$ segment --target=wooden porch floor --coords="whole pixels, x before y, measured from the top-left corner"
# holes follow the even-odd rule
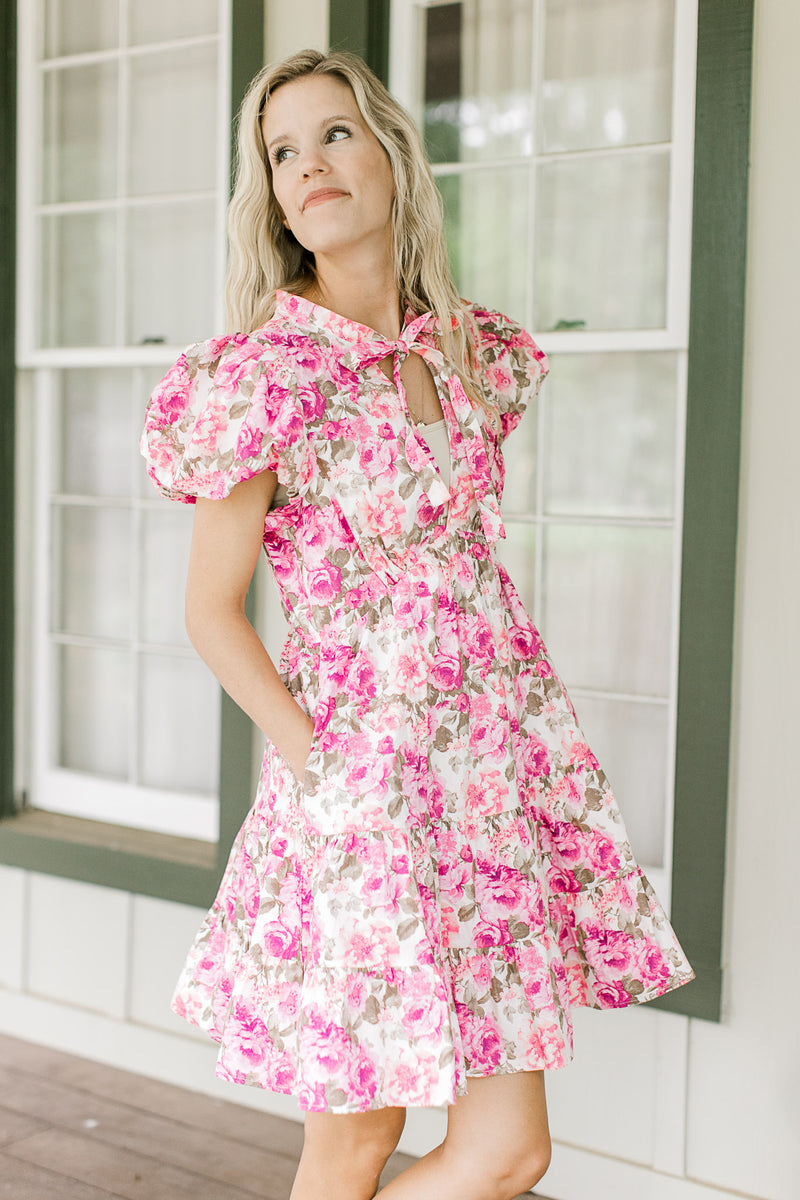
[[[0,1196],[5,1200],[135,1200],[288,1200],[303,1140],[303,1125],[0,1034]],[[380,1182],[386,1183],[415,1160],[411,1156],[394,1153]]]

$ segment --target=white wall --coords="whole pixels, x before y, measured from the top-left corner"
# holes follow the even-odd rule
[[[800,574],[796,545],[800,516],[797,460],[800,424],[795,356],[800,314],[800,162],[795,148],[800,89],[796,60],[800,36],[800,7],[795,0],[756,0],[742,480],[735,646],[734,741],[727,886],[724,1017],[721,1025],[658,1012],[647,1007],[620,1012],[576,1012],[576,1061],[547,1079],[556,1154],[542,1188],[554,1200],[697,1200],[746,1195],[764,1200],[796,1200],[800,1193],[800,960],[796,952],[798,907],[793,855],[800,842],[800,811],[792,760],[799,714],[800,638],[795,627]],[[0,911],[19,918],[0,923],[0,1029],[283,1114],[299,1115],[294,1101],[217,1081],[213,1076],[214,1046],[168,1013],[168,997],[201,912],[195,909],[10,868],[0,868]],[[325,5],[314,0],[279,6],[274,0],[268,16],[269,58],[327,41]],[[410,1117],[402,1148],[423,1153],[442,1134],[443,1113],[417,1109]]]

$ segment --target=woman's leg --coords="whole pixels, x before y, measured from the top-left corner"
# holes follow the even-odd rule
[[[376,1192],[381,1171],[398,1142],[405,1122],[405,1108],[389,1107],[362,1113],[342,1114],[311,1112],[306,1113],[303,1150],[289,1200],[372,1200]]]
[[[459,1097],[455,1105],[448,1108],[448,1126],[444,1142],[403,1172],[377,1194],[376,1200],[509,1200],[534,1186],[542,1177],[549,1166],[551,1150],[545,1098],[544,1072],[540,1070],[487,1077],[469,1077],[467,1095]]]

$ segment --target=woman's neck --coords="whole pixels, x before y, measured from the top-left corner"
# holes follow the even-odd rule
[[[305,294],[306,298],[327,308],[350,320],[357,322],[375,330],[390,340],[396,340],[402,327],[403,317],[400,306],[400,299],[391,264],[377,269],[374,264],[361,271],[351,263],[343,268],[339,263],[325,260],[318,254],[316,264],[317,278]]]

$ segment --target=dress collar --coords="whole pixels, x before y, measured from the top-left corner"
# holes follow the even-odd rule
[[[436,349],[435,334],[440,329],[440,323],[432,311],[417,315],[407,308],[399,336],[396,340],[389,339],[370,327],[345,317],[306,298],[278,289],[275,294],[274,321],[287,321],[304,332],[323,331],[341,350],[342,361],[349,367],[356,367],[370,361],[378,361],[395,350],[405,355],[413,348]]]

